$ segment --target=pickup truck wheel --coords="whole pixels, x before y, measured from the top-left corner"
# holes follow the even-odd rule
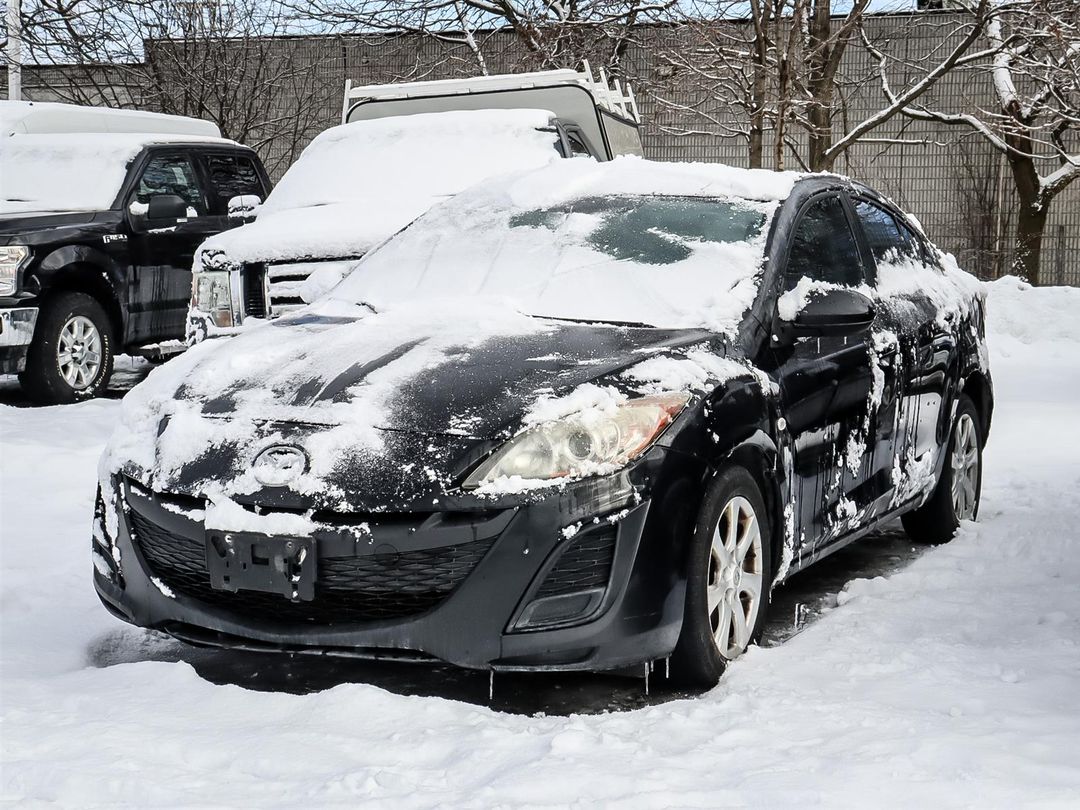
[[[111,324],[103,308],[94,298],[82,293],[65,292],[47,301],[41,311],[34,337],[28,352],[25,371],[20,375],[20,382],[30,398],[41,404],[64,404],[94,397],[107,386],[113,367]]]

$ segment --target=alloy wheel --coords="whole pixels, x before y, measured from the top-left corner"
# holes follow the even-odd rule
[[[81,391],[89,388],[96,378],[102,366],[102,336],[93,321],[82,315],[73,315],[66,322],[60,332],[57,348],[57,361],[60,372],[67,384],[75,391]]]
[[[761,528],[753,507],[746,498],[737,495],[725,504],[713,533],[706,590],[710,624],[717,647],[722,657],[730,661],[741,654],[749,644],[761,608],[763,581],[763,562]]]
[[[957,520],[969,520],[974,518],[977,501],[976,497],[980,464],[977,431],[972,417],[967,413],[962,413],[957,422],[956,431],[950,463],[952,470],[951,493],[954,513]]]

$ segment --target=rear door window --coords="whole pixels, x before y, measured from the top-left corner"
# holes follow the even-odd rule
[[[853,204],[876,263],[880,264],[905,259],[918,258],[920,254],[919,244],[914,235],[889,212],[883,208],[867,201],[856,199]]]
[[[204,158],[210,183],[211,205],[215,214],[226,214],[228,200],[235,196],[246,195],[264,196],[264,190],[261,178],[254,161],[250,156],[233,154],[206,154]]]

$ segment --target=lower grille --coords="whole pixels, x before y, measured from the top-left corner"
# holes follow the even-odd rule
[[[248,317],[265,318],[267,313],[265,287],[265,266],[260,264],[254,265],[245,265],[242,275],[244,314]]]
[[[538,599],[597,588],[606,588],[611,573],[616,545],[617,526],[606,526],[602,528],[580,533],[565,547],[554,566],[550,569],[533,599]]]
[[[129,514],[134,541],[148,564],[151,573],[174,591],[253,619],[300,622],[323,625],[403,618],[418,615],[440,605],[471,572],[494,543],[494,537],[430,550],[371,555],[364,557],[330,557],[318,559],[314,600],[295,604],[276,594],[242,590],[234,593],[211,588],[203,542],[172,533],[132,510]]]

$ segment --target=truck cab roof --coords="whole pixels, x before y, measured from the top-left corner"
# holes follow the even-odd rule
[[[155,145],[180,144],[247,149],[220,136],[219,128],[211,122],[177,116],[52,103],[0,101],[0,176],[4,177],[0,197],[0,216],[34,212],[87,212],[108,210],[114,206],[132,161],[147,148]]]

